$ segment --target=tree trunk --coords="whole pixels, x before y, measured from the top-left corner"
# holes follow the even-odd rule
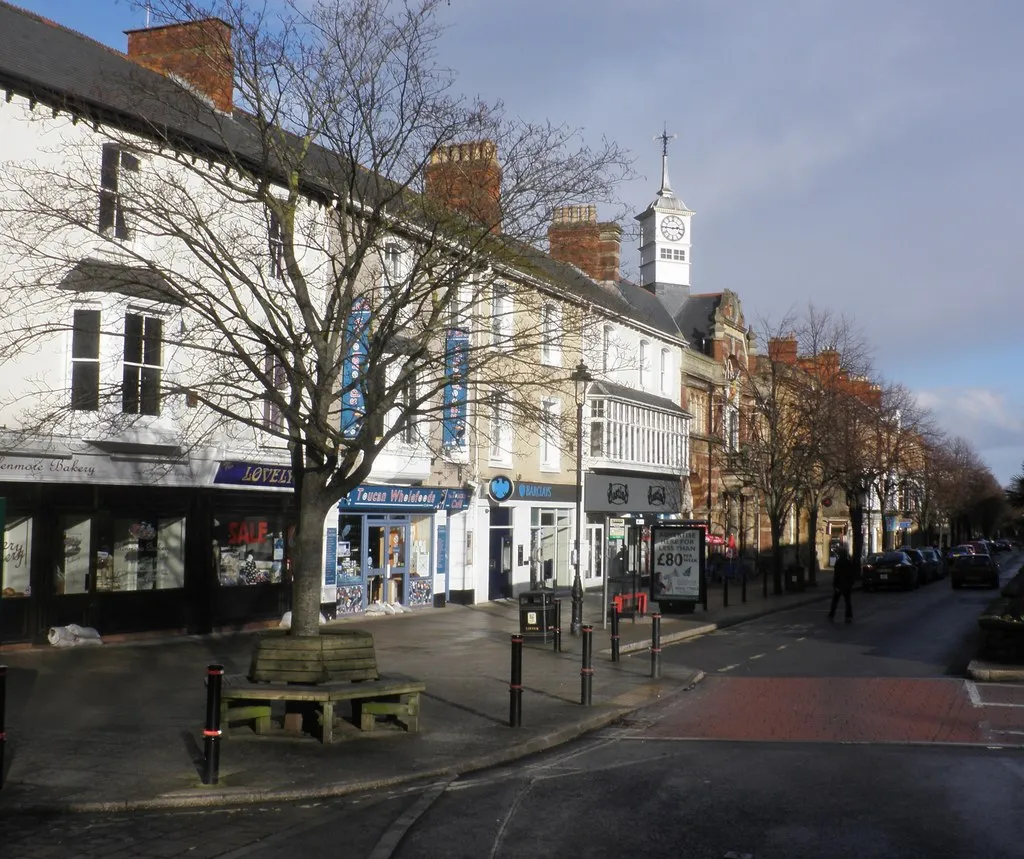
[[[861,562],[864,552],[864,536],[863,531],[864,509],[861,503],[858,502],[849,506],[850,523],[851,522],[852,539],[850,548],[851,559],[855,567],[855,571],[859,573]]]
[[[817,547],[818,507],[817,502],[810,504],[809,517],[808,540],[809,551],[808,554],[808,580],[811,587],[817,586],[818,558]]]
[[[303,477],[297,497],[298,509],[298,523],[292,546],[293,570],[291,636],[314,636],[319,634],[319,624],[321,597],[322,546],[324,522],[331,504],[324,490],[323,481],[318,474],[307,472]]]
[[[782,537],[784,525],[782,517],[769,516],[772,539],[773,571],[773,593],[779,595],[783,593],[783,556]]]

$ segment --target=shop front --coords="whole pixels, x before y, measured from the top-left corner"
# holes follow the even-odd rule
[[[61,451],[42,454],[0,454],[0,495],[6,499],[0,638],[5,642],[43,642],[50,628],[74,624],[93,627],[104,633],[192,629],[204,623],[200,606],[201,575],[196,572],[202,562],[192,538],[200,505],[197,485],[208,479],[208,465],[201,462],[166,462],[147,457],[88,450],[80,452]]]
[[[646,583],[650,568],[650,526],[658,522],[674,521],[680,518],[681,500],[681,485],[678,478],[667,478],[663,475],[648,475],[619,472],[590,472],[585,476],[584,507],[588,522],[588,532],[593,528],[594,536],[592,556],[603,558],[610,586],[623,586],[634,581]]]
[[[325,555],[322,602],[325,609],[339,616],[380,609],[413,608],[444,605],[447,599],[448,585],[447,533],[449,516],[466,508],[468,498],[465,490],[441,487],[416,487],[385,485],[361,485],[350,492],[338,505],[336,524],[329,522],[325,530]]]

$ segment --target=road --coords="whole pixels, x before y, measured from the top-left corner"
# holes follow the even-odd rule
[[[277,859],[299,855],[377,859],[428,857],[606,857],[661,856],[805,859],[828,857],[1019,857],[1024,836],[1024,686],[972,683],[963,676],[974,645],[974,622],[990,591],[952,591],[945,579],[914,592],[855,594],[854,624],[828,623],[823,603],[787,611],[666,648],[662,659],[704,669],[708,677],[691,691],[677,691],[626,721],[554,752],[502,768],[445,782],[338,800],[213,811],[0,820],[3,857],[245,857]],[[1021,557],[1003,558],[1004,570],[1016,570]]]

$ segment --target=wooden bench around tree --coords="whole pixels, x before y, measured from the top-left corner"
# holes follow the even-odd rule
[[[261,636],[256,643],[248,677],[241,675],[224,675],[221,700],[221,725],[226,729],[234,722],[251,721],[256,734],[266,735],[272,731],[274,705],[282,703],[306,720],[311,714],[318,724],[321,740],[325,744],[333,742],[337,728],[348,727],[338,716],[335,704],[351,702],[351,725],[365,733],[375,730],[381,720],[396,722],[408,732],[419,731],[420,695],[426,688],[423,682],[397,677],[382,677],[378,673],[372,635],[366,631],[343,627],[323,627],[318,637],[292,637],[284,630],[275,630]]]

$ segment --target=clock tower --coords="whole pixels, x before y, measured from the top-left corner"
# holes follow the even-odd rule
[[[674,193],[670,185],[667,166],[667,149],[669,140],[675,137],[664,132],[654,139],[662,142],[662,163],[661,186],[656,198],[636,219],[640,225],[640,282],[643,287],[666,299],[666,304],[673,304],[688,295],[690,284],[691,248],[691,219],[694,213]]]

